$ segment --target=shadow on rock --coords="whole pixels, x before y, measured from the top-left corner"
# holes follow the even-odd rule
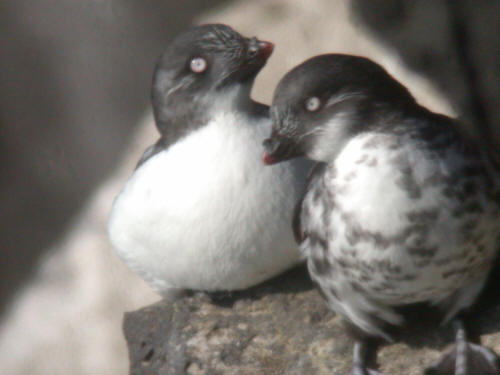
[[[271,294],[284,294],[305,292],[314,288],[304,263],[272,279],[250,288],[242,291],[226,292],[221,292],[207,293],[212,303],[218,306],[226,308],[231,308],[237,300],[254,300],[261,299],[263,296]]]

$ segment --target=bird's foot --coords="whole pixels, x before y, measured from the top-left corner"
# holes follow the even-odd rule
[[[425,374],[428,375],[500,375],[500,364],[497,355],[491,350],[485,347],[466,341],[465,330],[460,321],[458,325],[456,340],[456,344],[450,349],[433,365],[427,368]]]
[[[354,346],[353,355],[354,364],[353,364],[350,375],[384,375],[384,374],[374,370],[368,368],[366,364],[367,350],[367,346],[365,342],[357,341]]]
[[[465,353],[459,353],[457,356],[457,344],[449,350],[433,365],[427,368],[425,374],[428,375],[500,375],[500,367],[498,363],[498,359],[494,352],[485,347],[468,342],[466,342]]]

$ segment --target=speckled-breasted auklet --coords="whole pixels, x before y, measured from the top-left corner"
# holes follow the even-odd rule
[[[370,336],[390,339],[387,329],[403,324],[403,318],[394,308],[415,303],[428,303],[442,309],[444,321],[454,319],[474,302],[486,280],[499,244],[500,220],[498,177],[487,156],[472,138],[467,137],[455,120],[432,112],[418,105],[406,88],[395,80],[379,65],[365,58],[338,54],[313,57],[295,68],[282,79],[275,92],[271,109],[273,124],[271,137],[265,141],[264,163],[271,164],[302,155],[318,162],[310,175],[305,193],[297,206],[293,226],[302,253],[306,258],[310,274],[331,307],[358,332],[354,349],[353,374],[377,374],[365,365],[365,338]],[[434,373],[445,373],[450,364],[457,369],[456,374],[496,374],[495,356],[488,349],[466,342],[464,326],[457,322],[457,351],[450,351],[433,369]]]
[[[152,101],[155,121],[162,138],[145,152],[134,173],[114,202],[108,225],[110,239],[120,257],[156,291],[169,298],[184,290],[222,291],[244,289],[274,276],[299,262],[300,254],[289,225],[295,202],[304,186],[310,162],[305,159],[269,169],[261,163],[261,145],[271,128],[268,107],[251,100],[250,93],[255,78],[273,51],[273,44],[253,38],[245,38],[226,25],[210,24],[195,27],[177,36],[159,59],[153,78]]]

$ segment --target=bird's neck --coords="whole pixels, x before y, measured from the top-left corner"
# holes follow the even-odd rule
[[[155,120],[157,128],[162,136],[162,140],[165,145],[170,145],[191,132],[196,130],[202,127],[219,114],[226,112],[238,112],[242,114],[254,114],[266,113],[267,107],[255,102],[250,99],[250,93],[252,86],[251,84],[240,84],[210,92],[205,95],[198,97],[194,97],[192,101],[187,101],[184,99],[180,101],[173,101],[159,110],[155,110]]]

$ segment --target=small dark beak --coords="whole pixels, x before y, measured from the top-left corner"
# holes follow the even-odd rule
[[[265,63],[272,53],[274,49],[274,44],[270,42],[266,41],[262,41],[256,38],[257,37],[253,37],[248,40],[247,60],[252,61],[259,61]]]
[[[228,82],[245,82],[255,78],[256,75],[266,63],[273,51],[274,47],[272,43],[265,41],[261,41],[254,37],[248,40],[248,42],[246,54],[242,60],[240,67],[236,70],[219,85],[223,86]]]
[[[262,160],[264,164],[269,165],[275,164],[295,157],[300,155],[299,153],[294,151],[293,145],[286,138],[281,138],[271,137],[263,141],[263,145],[265,150],[262,156]]]
[[[258,55],[267,60],[271,55],[274,49],[274,44],[270,42],[266,41],[258,41],[257,43],[258,51]]]

